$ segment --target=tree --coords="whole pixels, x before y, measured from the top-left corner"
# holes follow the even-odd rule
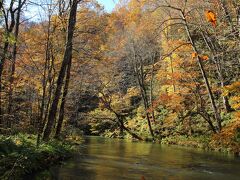
[[[57,111],[57,107],[60,99],[62,87],[63,86],[64,78],[66,74],[66,70],[68,65],[70,65],[72,57],[73,44],[73,40],[74,30],[76,22],[77,9],[78,3],[81,1],[77,0],[73,0],[72,4],[71,5],[68,23],[67,39],[66,43],[64,56],[60,72],[59,73],[58,77],[56,90],[54,94],[53,101],[51,106],[45,131],[44,130],[43,140],[48,140],[51,133],[55,118]]]

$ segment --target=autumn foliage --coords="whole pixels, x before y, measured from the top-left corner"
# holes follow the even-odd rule
[[[40,20],[28,19],[26,10],[28,3],[19,9],[20,20],[17,24],[17,9],[12,12],[8,0],[4,5],[0,5],[0,36],[0,56],[1,60],[0,69],[0,131],[27,132],[39,135],[37,140],[40,140],[51,118],[48,137],[55,136],[58,127],[58,135],[68,133],[68,129],[75,128],[89,135],[102,135],[110,137],[131,137],[139,139],[161,140],[168,137],[189,136],[199,137],[203,135],[213,138],[214,146],[221,144],[220,140],[224,138],[224,146],[231,145],[235,152],[238,147],[236,136],[239,126],[240,109],[239,74],[239,25],[240,19],[237,13],[238,6],[230,1],[214,1],[194,0],[188,1],[168,0],[164,1],[156,0],[135,0],[119,1],[112,12],[106,12],[98,2],[90,1],[68,1],[77,3],[76,10],[76,18],[70,18],[72,4],[66,5],[67,1],[57,1],[53,4],[43,4],[45,12],[38,12],[46,19]],[[19,1],[12,1],[12,8],[16,8]],[[73,31],[69,33],[69,26],[75,23]],[[52,115],[50,109],[53,104],[55,109]],[[4,17],[4,12],[8,12],[9,17]],[[70,40],[67,46],[67,36]]]
[[[217,17],[215,13],[213,11],[209,10],[205,12],[205,14],[207,21],[211,23],[213,27],[216,27],[217,25]]]

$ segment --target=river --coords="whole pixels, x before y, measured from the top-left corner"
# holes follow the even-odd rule
[[[159,180],[163,179],[178,180],[199,179],[206,180],[240,180],[240,159],[220,153],[210,152],[206,152],[198,149],[186,148],[175,146],[168,146],[157,144],[142,142],[133,142],[124,140],[103,138],[99,137],[86,137],[84,143],[80,146],[78,154],[72,159],[59,166],[53,167],[48,170],[36,175],[33,179],[48,179],[71,180],[139,180],[143,179],[148,180]]]

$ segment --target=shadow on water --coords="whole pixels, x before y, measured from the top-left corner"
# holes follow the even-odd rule
[[[124,179],[128,180],[133,179],[140,180],[143,175],[146,180],[175,179],[185,180],[188,179],[208,179],[219,180],[219,179],[236,180],[240,180],[240,159],[224,155],[224,154],[209,152],[205,152],[200,150],[185,148],[174,146],[163,146],[159,144],[155,144],[142,142],[134,142],[123,140],[102,138],[100,137],[86,137],[84,143],[80,146],[79,153],[72,159],[60,166],[53,167],[46,171],[39,173],[30,179],[40,179],[79,180],[120,180]]]

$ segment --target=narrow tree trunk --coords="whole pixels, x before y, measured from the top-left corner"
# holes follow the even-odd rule
[[[120,127],[128,133],[134,138],[139,139],[137,140],[143,141],[143,138],[142,138],[133,132],[125,126],[121,116],[115,112],[113,111],[117,118],[119,124],[119,128]]]
[[[149,104],[147,96],[147,92],[144,83],[144,77],[143,62],[142,57],[139,57],[140,59],[137,58],[137,56],[134,45],[133,44],[133,49],[132,47],[133,53],[133,58],[131,58],[132,63],[134,70],[135,76],[136,74],[138,84],[140,89],[145,111],[148,125],[149,131],[154,141],[154,133],[152,127],[150,118],[148,110],[149,108]]]
[[[74,30],[76,22],[77,6],[80,1],[81,0],[73,0],[71,6],[69,18],[68,23],[68,27],[67,38],[64,56],[61,68],[59,74],[57,82],[56,92],[55,90],[54,98],[50,109],[48,120],[45,131],[44,130],[43,140],[48,140],[52,131],[52,129],[57,111],[57,109],[59,102],[60,97],[64,79],[66,71],[66,69],[70,62],[71,62],[73,45],[73,38]]]
[[[154,123],[156,124],[154,109],[153,102],[153,90],[154,86],[153,88],[154,73],[154,69],[155,57],[151,57],[152,59],[152,64],[151,73],[150,88],[150,94],[149,98],[151,106],[151,112],[152,118]]]
[[[154,139],[155,139],[153,130],[152,128],[150,116],[148,110],[149,112],[149,103],[147,95],[147,91],[144,83],[144,77],[143,62],[142,58],[140,58],[140,72],[138,73],[139,75],[139,85],[141,89],[142,97],[144,102],[144,106],[146,114],[149,130],[151,135],[154,141]]]
[[[219,78],[222,90],[225,86],[225,78],[223,74],[222,67],[222,65],[218,57],[215,56],[215,55],[217,52],[216,48],[214,46],[210,40],[210,43],[207,39],[206,35],[203,32],[201,33],[205,43],[207,46],[210,52],[212,52],[213,58],[216,68]],[[233,110],[230,105],[229,102],[228,97],[224,96],[223,97],[223,105],[227,113],[232,112],[230,111],[234,111]]]
[[[172,78],[171,76],[172,80],[173,92],[175,93],[176,92],[176,88],[173,77],[174,72],[173,63],[172,57],[170,55],[170,62],[171,70]]]
[[[192,36],[190,32],[190,30],[185,17],[182,11],[181,10],[181,14],[183,19],[185,23],[185,29],[189,40],[192,46],[193,51],[198,54],[197,59],[197,61],[203,78],[205,83],[206,88],[208,92],[209,98],[211,103],[212,109],[214,113],[215,120],[217,121],[218,129],[218,131],[221,131],[222,126],[221,123],[221,118],[216,105],[215,101],[209,81],[203,65],[202,61],[199,56],[198,53],[195,43],[193,40]]]
[[[64,86],[62,99],[60,107],[59,117],[58,119],[56,131],[55,136],[55,138],[58,138],[62,129],[63,122],[64,118],[64,114],[66,99],[68,92],[68,90],[71,72],[70,69],[71,71],[71,62],[70,62],[67,69],[67,73],[65,81],[65,86]]]
[[[4,43],[3,53],[0,64],[0,124],[4,123],[3,122],[3,114],[2,99],[2,76],[4,64],[7,56],[9,44],[8,40],[7,42]]]
[[[149,107],[148,102],[147,96],[146,94],[146,90],[142,80],[142,77],[140,77],[141,75],[137,72],[136,71],[139,87],[140,87],[142,99],[144,104],[144,108],[147,120],[149,131],[153,139],[154,139],[154,135],[152,127],[150,118],[148,110]]]
[[[21,8],[25,2],[24,0],[22,4],[22,0],[19,0],[18,5],[18,7],[16,19],[15,31],[14,33],[15,41],[13,47],[12,57],[12,61],[11,72],[9,80],[10,84],[9,92],[9,96],[8,101],[9,99],[8,110],[8,114],[11,114],[12,110],[13,102],[13,86],[15,70],[16,63],[17,49],[17,45],[19,33],[20,21],[21,12]]]
[[[51,19],[51,18],[49,15],[48,22],[48,26],[47,35],[45,51],[45,58],[44,69],[42,82],[42,86],[43,90],[42,95],[40,109],[40,114],[38,118],[38,129],[37,146],[38,146],[40,142],[43,131],[45,124],[43,119],[44,119],[45,101],[47,93],[47,88],[48,80],[47,76],[49,76],[49,72],[47,72],[49,69],[49,63],[51,55],[50,54],[50,45],[51,47],[50,37]],[[47,113],[46,111],[45,113]]]
[[[209,125],[211,129],[213,132],[213,133],[217,133],[217,131],[211,120],[211,119],[208,113],[207,112],[203,112],[199,114],[206,120],[206,121]]]
[[[226,0],[220,0],[220,3],[222,7],[223,11],[225,15],[225,18],[228,24],[230,25],[233,36],[238,37],[238,33],[239,33],[237,29],[234,25],[232,19],[231,14],[228,9],[227,5]]]
[[[3,113],[3,109],[1,101],[2,101],[2,78],[5,61],[6,61],[8,52],[9,45],[9,41],[8,39],[13,30],[15,26],[15,12],[16,10],[20,10],[21,12],[21,9],[26,0],[23,0],[23,4],[22,2],[19,7],[16,8],[19,8],[14,10],[14,0],[12,0],[9,2],[9,6],[7,12],[4,10],[2,11],[4,16],[5,29],[5,33],[6,39],[4,43],[3,53],[1,58],[0,61],[0,123],[2,123]],[[1,2],[0,4],[0,9],[2,9],[4,8]]]
[[[237,25],[240,25],[240,7],[238,7],[236,11],[237,11]]]
[[[51,52],[51,65],[49,65],[49,69],[48,84],[49,84],[48,87],[48,94],[47,101],[44,113],[43,121],[43,125],[45,126],[47,121],[47,118],[49,113],[49,109],[50,107],[53,94],[53,91],[55,87],[54,86],[55,73],[54,66],[55,58],[53,54],[53,52]]]
[[[139,82],[139,84],[141,91],[141,95],[143,100],[145,113],[146,113],[147,123],[148,123],[149,131],[153,139],[154,139],[154,133],[152,128],[151,121],[148,110],[149,108],[148,100],[147,97],[147,93],[145,87],[142,83],[143,82]]]

